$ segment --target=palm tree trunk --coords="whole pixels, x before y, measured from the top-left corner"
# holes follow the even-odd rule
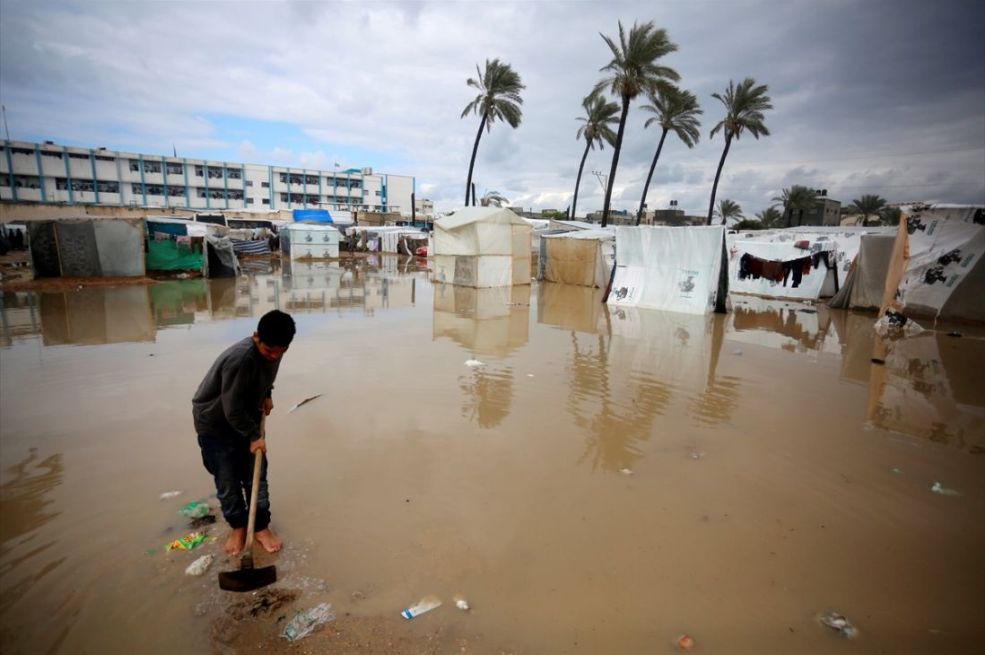
[[[636,222],[637,227],[640,224],[649,187],[655,167],[661,153],[665,138],[668,132],[668,128],[664,128],[654,157],[645,183],[641,199]]]
[[[707,218],[706,225],[711,225],[712,221],[715,200],[717,192],[717,188],[724,163],[730,148],[732,138],[731,135],[726,135],[725,146],[718,167],[713,185]]]
[[[579,168],[576,180],[576,184],[574,192],[574,195],[571,206],[570,218],[575,221],[575,214],[579,188],[584,165],[591,145],[591,140],[587,140],[586,145]]]
[[[474,144],[470,162],[466,186],[465,201],[465,206],[469,206],[469,198],[472,187],[472,176],[478,147],[482,132],[488,116],[484,113],[481,120]]]
[[[627,118],[630,102],[629,96],[622,96],[622,110],[616,142],[614,146],[614,150],[603,208],[603,213],[601,225],[603,228],[607,226],[610,208],[611,196],[614,184],[615,174],[617,169],[623,137],[625,124]]]

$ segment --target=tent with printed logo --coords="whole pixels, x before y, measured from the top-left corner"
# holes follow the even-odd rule
[[[914,207],[904,210],[891,255],[880,315],[891,309],[910,317],[926,317],[978,321],[985,321],[985,266],[982,261],[985,250],[985,211],[982,207],[966,206],[939,206],[930,208]]]
[[[713,311],[725,313],[728,293],[728,262],[725,246],[725,228],[720,226],[668,227],[662,226],[616,226],[616,264],[610,292],[607,301],[610,305],[633,306],[696,314],[705,314]]]

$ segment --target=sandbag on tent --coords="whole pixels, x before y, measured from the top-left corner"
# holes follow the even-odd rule
[[[879,309],[881,305],[889,266],[895,241],[895,235],[875,233],[862,235],[859,250],[839,290],[828,302],[830,307],[846,309]]]
[[[456,211],[434,222],[434,281],[478,288],[529,284],[531,261],[531,225],[508,209],[489,207],[467,207]]]
[[[985,321],[985,266],[982,261],[985,250],[985,218],[982,207],[941,207],[937,208],[916,208],[905,211],[899,226],[885,286],[881,315],[890,309],[907,315],[979,321]]]
[[[542,279],[546,281],[590,287],[605,288],[608,283],[615,256],[615,230],[610,228],[590,230],[578,230],[552,235],[542,235]]]
[[[620,227],[616,228],[616,246],[617,260],[610,294],[607,302],[614,305],[638,306],[684,313],[701,314],[713,311],[724,312],[728,291],[728,264],[725,251],[725,228],[720,226],[678,227],[650,226]]]

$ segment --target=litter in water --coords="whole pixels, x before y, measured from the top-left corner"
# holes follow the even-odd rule
[[[895,467],[890,470],[895,474],[902,474],[902,470],[897,467]]]
[[[931,487],[931,491],[934,493],[945,496],[960,496],[961,494],[956,490],[944,487],[941,482],[935,481]]]
[[[207,503],[199,500],[195,500],[187,504],[178,510],[178,514],[191,519],[200,519],[210,514],[210,508]]]
[[[736,349],[732,354],[736,356],[741,356],[743,353],[744,352],[740,349]]]
[[[628,476],[633,475],[634,472],[631,469],[627,468],[622,468],[618,471],[623,475]]]
[[[689,651],[694,647],[695,643],[693,638],[686,634],[684,634],[677,638],[675,642],[677,647],[681,652],[685,652]]]
[[[280,636],[289,641],[296,641],[305,638],[320,628],[326,623],[336,618],[330,603],[322,603],[312,608],[297,613],[285,627]]]
[[[200,576],[208,569],[215,556],[211,554],[207,554],[197,559],[188,566],[185,571],[185,575],[196,576]]]
[[[160,495],[160,500],[164,500],[176,497],[181,495],[182,491],[178,490],[169,491],[165,492]]]
[[[441,606],[443,601],[434,596],[425,596],[416,603],[408,607],[401,611],[401,616],[406,619],[410,620],[422,614]]]
[[[474,368],[484,366],[485,364],[479,360],[475,359],[466,360],[465,365],[471,367],[469,368]]]
[[[325,394],[317,394],[317,395],[307,398],[303,400],[291,407],[288,411],[288,413],[292,412],[302,406],[320,397]]]
[[[470,611],[470,606],[468,602],[464,597],[460,596],[455,596],[454,600],[456,607],[464,611]]]
[[[207,534],[200,532],[194,532],[186,535],[169,543],[166,548],[168,552],[176,550],[192,550],[202,545],[207,539]]]
[[[819,615],[818,618],[822,624],[834,630],[838,631],[841,636],[848,638],[854,638],[858,633],[857,628],[849,622],[847,618],[836,612],[827,612]]]

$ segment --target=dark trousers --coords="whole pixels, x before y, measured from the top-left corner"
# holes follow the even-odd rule
[[[248,504],[251,494],[254,459],[254,455],[249,452],[248,441],[205,435],[198,435],[204,466],[213,477],[224,518],[232,528],[246,528],[248,521]],[[264,454],[262,462],[256,514],[255,531],[265,530],[270,521],[269,498],[267,480],[267,459]]]

